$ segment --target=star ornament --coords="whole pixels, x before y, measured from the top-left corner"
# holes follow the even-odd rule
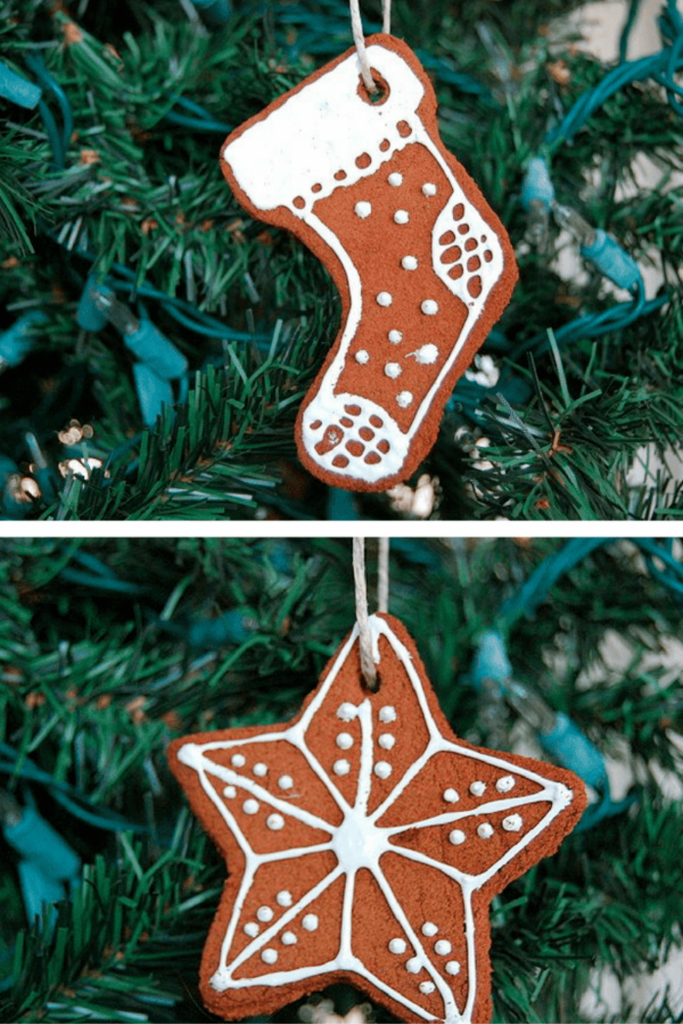
[[[284,724],[195,734],[177,740],[169,746],[169,763],[201,821],[227,860],[228,878],[201,960],[201,993],[208,1008],[228,1021],[275,1010],[334,982],[349,982],[404,1021],[486,1022],[491,1017],[488,906],[493,896],[543,857],[553,853],[578,820],[586,804],[585,786],[573,773],[542,762],[474,747],[456,737],[440,709],[411,638],[398,620],[378,614],[370,618],[374,657],[378,665],[379,689],[371,693],[362,683],[357,626],[343,643],[297,717]]]

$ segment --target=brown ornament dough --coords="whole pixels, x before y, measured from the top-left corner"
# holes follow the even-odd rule
[[[363,688],[356,627],[327,666],[320,683],[296,718],[284,724],[202,733],[176,740],[169,748],[168,759],[195,812],[227,860],[228,879],[202,956],[200,988],[208,1009],[229,1020],[271,1011],[337,981],[349,982],[405,1021],[486,1022],[491,1017],[488,907],[492,897],[543,857],[552,854],[580,817],[586,803],[585,786],[572,772],[531,759],[477,748],[456,738],[440,709],[413,642],[401,623],[387,615],[369,619],[381,685],[375,694]]]
[[[322,261],[338,287],[342,301],[342,327],[298,414],[296,435],[300,458],[308,470],[333,487],[379,492],[412,475],[434,444],[445,402],[509,300],[518,274],[507,232],[465,170],[445,148],[438,135],[435,94],[426,73],[408,46],[392,36],[380,34],[367,38],[368,58],[384,97],[373,104],[361,80],[356,48],[331,62],[229,135],[221,154],[221,167],[236,197],[254,217],[293,231]]]

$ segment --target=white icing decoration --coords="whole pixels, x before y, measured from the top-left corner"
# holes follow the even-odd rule
[[[283,775],[278,780],[278,785],[280,789],[286,790],[292,788],[293,784],[293,780],[291,776]]]
[[[452,947],[451,943],[447,940],[441,939],[436,942],[434,946],[434,951],[439,955],[448,955],[452,951]]]
[[[338,708],[336,714],[338,718],[345,722],[349,722],[356,718],[358,709],[355,705],[349,702],[343,702]]]
[[[444,800],[449,803],[454,803],[459,801],[459,795],[456,790],[452,788],[449,788],[444,791],[443,796]]]
[[[391,952],[395,954],[402,954],[406,951],[407,945],[405,941],[401,938],[395,938],[390,941],[388,947]]]
[[[493,827],[488,823],[481,823],[477,828],[477,833],[481,838],[486,839],[490,838],[493,835],[494,831]]]
[[[366,350],[362,349],[355,352],[355,358],[358,363],[362,365],[367,364],[370,358],[369,354]]]
[[[512,832],[517,832],[521,830],[523,824],[523,820],[519,814],[513,814],[503,819],[502,826],[505,831]]]
[[[372,212],[372,208],[370,203],[366,201],[361,201],[356,203],[354,210],[356,215],[360,218],[363,219],[367,218]]]
[[[380,761],[375,764],[374,771],[377,776],[381,779],[386,779],[392,774],[392,766],[388,762]]]
[[[429,739],[423,751],[400,776],[372,812],[368,810],[373,783],[374,719],[370,697],[364,698],[358,707],[350,705],[349,719],[358,718],[360,732],[358,777],[354,796],[347,800],[305,743],[309,726],[325,702],[334,701],[334,684],[358,643],[357,625],[337,655],[320,686],[298,720],[267,732],[236,740],[219,739],[203,743],[185,742],[177,752],[178,761],[196,772],[200,787],[237,841],[244,863],[243,873],[209,984],[217,991],[265,985],[276,987],[292,981],[311,983],[324,972],[349,971],[378,986],[414,1017],[425,1020],[438,1019],[449,1024],[470,1024],[477,991],[477,963],[473,897],[497,871],[528,846],[571,802],[574,794],[567,787],[506,761],[505,756],[462,746],[440,734],[410,653],[384,619],[371,615],[369,625],[376,661],[381,637],[400,662]],[[393,856],[430,865],[460,889],[464,910],[463,950],[467,958],[467,984],[459,1006],[443,974],[458,974],[459,961],[437,962],[403,905],[407,893],[393,891],[381,868],[381,855],[390,848]],[[404,820],[390,827],[378,824],[412,780],[418,776],[433,757],[449,754],[504,773],[510,770],[534,784],[534,791],[524,796],[502,797],[496,794],[468,810],[450,809],[419,820]],[[383,895],[399,932],[412,952],[405,966],[412,974],[425,970],[441,1002],[438,1011],[427,1008],[368,969],[353,951],[352,928],[356,872],[362,868],[370,872]],[[499,834],[506,841],[504,851],[480,872],[472,875],[455,866],[453,853],[436,860],[414,849],[393,844],[392,838],[409,829],[450,828],[451,843],[455,825],[483,814],[508,813],[539,802],[546,809],[534,826],[519,835]],[[338,810],[335,826],[305,808],[305,787],[300,802],[289,801],[265,788],[260,782],[225,765],[225,752],[238,745],[271,743],[288,757],[293,747],[305,763],[305,771],[326,787]],[[320,920],[309,908],[341,877],[345,885],[338,950],[327,964],[313,964],[234,977],[243,963],[265,955],[299,919],[304,930],[316,930]],[[242,923],[257,872],[275,860],[299,864],[303,856],[320,851],[332,851],[336,866],[243,945],[236,937],[239,928],[249,935],[255,922]],[[260,855],[250,846],[249,837],[258,824],[236,818],[221,794],[225,784],[238,786],[271,812],[280,812],[327,836],[315,846],[289,847],[284,839],[280,851]],[[224,756],[220,762],[213,759],[213,753]]]
[[[277,831],[281,830],[285,824],[285,820],[282,815],[275,813],[268,816],[266,823],[267,827],[272,830]]]
[[[236,787],[232,785],[227,785],[229,786],[224,787],[223,792],[224,797],[231,799],[235,797],[237,792]]]
[[[434,992],[436,987],[434,983],[430,981],[425,981],[420,983],[419,987],[419,991],[424,994],[430,994]]]
[[[291,906],[293,901],[292,896],[290,892],[286,890],[282,890],[276,894],[276,901],[280,907],[287,907]]]
[[[403,336],[402,332],[398,330],[393,329],[388,332],[388,337],[389,341],[393,344],[399,344],[402,340]]]
[[[388,175],[388,181],[391,186],[397,187],[401,185],[403,181],[403,176],[398,172],[393,172]]]
[[[272,920],[274,916],[274,913],[271,907],[264,905],[259,907],[256,915],[258,920],[262,922],[262,923],[266,923]]]
[[[379,721],[386,724],[396,721],[397,717],[396,709],[392,706],[383,706],[380,710],[378,714]]]
[[[379,305],[383,307],[388,307],[393,303],[393,298],[391,294],[385,291],[383,291],[376,296],[376,300]]]
[[[389,733],[384,733],[379,736],[378,741],[378,745],[383,749],[387,750],[391,750],[394,746],[396,741],[395,736]]]
[[[247,799],[243,804],[242,808],[245,813],[249,815],[255,815],[259,810],[259,805],[257,801],[253,799]]]
[[[405,255],[401,261],[401,265],[403,269],[411,271],[417,269],[418,265],[418,262],[417,258],[411,255]]]
[[[393,218],[395,223],[402,225],[409,223],[409,214],[406,210],[400,209],[395,212]]]
[[[439,354],[437,346],[431,343],[429,343],[410,353],[408,355],[416,358],[416,362],[422,365],[431,365],[435,363]]]
[[[429,197],[435,195],[437,191],[437,186],[432,183],[425,183],[422,187],[422,191],[424,195]]]
[[[275,963],[278,958],[278,954],[276,950],[271,948],[265,948],[261,954],[261,958],[266,964],[271,965]]]
[[[498,779],[495,785],[497,792],[506,793],[512,790],[515,784],[515,779],[509,774]]]
[[[232,765],[237,768],[242,767],[246,764],[246,759],[244,755],[240,754],[235,754],[231,759]]]
[[[402,372],[401,366],[397,363],[392,362],[385,365],[384,371],[386,376],[392,379],[396,379]]]
[[[413,399],[413,394],[408,391],[403,391],[399,393],[396,400],[398,404],[401,408],[406,408],[412,403]]]
[[[458,829],[454,829],[449,834],[449,840],[451,844],[456,845],[460,845],[464,842],[466,837],[464,832]]]
[[[243,929],[244,933],[253,938],[259,935],[260,929],[258,925],[254,922],[250,921],[245,924]]]
[[[287,931],[282,934],[281,940],[284,945],[292,945],[297,943],[297,937],[292,931]]]
[[[470,793],[475,796],[482,796],[486,789],[486,785],[483,781],[477,780],[472,783],[469,788]]]
[[[432,299],[426,299],[421,304],[421,309],[424,314],[429,315],[435,315],[438,311],[439,307],[437,302]]]
[[[252,770],[255,775],[259,777],[263,777],[268,773],[268,769],[265,763],[259,762],[254,765]]]
[[[354,740],[352,736],[349,733],[344,732],[337,734],[336,741],[336,745],[341,749],[345,750],[349,749],[353,746]]]
[[[425,922],[421,928],[422,934],[428,937],[431,937],[438,933],[438,929],[437,925],[432,922]]]
[[[350,770],[350,764],[348,760],[344,759],[340,759],[333,763],[333,770],[336,775],[340,776],[344,776],[348,774]]]

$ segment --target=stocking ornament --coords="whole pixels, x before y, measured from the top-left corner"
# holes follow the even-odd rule
[[[180,738],[169,747],[169,763],[206,829],[226,859],[229,874],[203,954],[200,987],[207,1008],[229,1021],[270,1012],[335,982],[348,982],[404,1021],[486,1022],[490,1019],[489,904],[493,896],[543,857],[552,854],[580,817],[586,803],[584,783],[569,771],[524,757],[477,748],[455,736],[439,707],[412,639],[398,620],[381,613],[364,623],[377,671],[376,691],[364,686],[358,625],[342,644],[298,716],[282,724],[201,733]]]
[[[371,94],[362,81],[358,51],[354,48],[327,65],[233,132],[225,142],[221,156],[222,169],[235,195],[253,217],[291,230],[322,260],[337,285],[342,299],[342,327],[300,410],[296,430],[299,455],[308,470],[332,486],[378,492],[410,477],[435,443],[444,403],[509,300],[518,274],[507,233],[468,174],[438,137],[435,94],[426,73],[407,45],[386,33],[368,37],[366,54],[378,92]]]

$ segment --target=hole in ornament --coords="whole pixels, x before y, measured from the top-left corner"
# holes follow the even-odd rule
[[[298,209],[303,209],[305,206],[305,201],[303,197],[297,196],[293,201],[293,206]]]
[[[373,414],[368,418],[371,424],[376,427],[383,427],[383,420],[377,415]]]
[[[406,138],[412,133],[412,129],[409,123],[404,120],[402,120],[397,123],[396,128],[399,134],[402,138]]]
[[[362,439],[366,441],[370,441],[375,436],[375,432],[368,427],[364,426],[359,429],[359,434]]]
[[[373,465],[377,464],[381,461],[381,457],[375,452],[369,452],[365,457],[364,461],[366,464]]]
[[[448,276],[454,280],[458,280],[463,274],[463,267],[459,264],[451,268],[448,272]]]
[[[365,169],[370,166],[371,162],[371,156],[367,153],[362,153],[355,161],[356,166],[360,169]]]
[[[481,237],[481,241],[482,243],[487,241],[487,237],[486,235],[482,235]]]
[[[463,224],[458,227],[458,233],[462,235],[469,233],[469,227],[467,224]]]
[[[318,193],[323,190],[322,189],[322,185],[320,183],[316,183],[312,186],[311,191],[314,193]]]
[[[352,416],[358,416],[361,412],[361,408],[357,405],[352,404],[344,406],[345,412]]]
[[[477,244],[476,239],[470,237],[465,243],[465,250],[470,252],[477,248]]]
[[[348,428],[353,426],[353,420],[348,417],[342,417],[340,421],[341,425],[342,425]]]
[[[481,278],[477,275],[469,280],[467,287],[470,295],[474,298],[478,298],[482,291],[482,283]]]
[[[358,96],[365,102],[371,105],[376,106],[383,105],[389,97],[391,91],[387,82],[376,69],[371,68],[370,71],[371,76],[377,88],[375,92],[369,92],[361,76],[359,76],[359,84],[357,90]]]
[[[449,245],[454,242],[456,237],[453,231],[448,230],[439,239],[439,244],[444,245]]]
[[[349,459],[345,456],[341,455],[337,455],[333,460],[332,465],[338,468],[343,468],[347,467],[349,463]]]
[[[364,445],[358,441],[352,441],[347,442],[345,448],[355,457],[360,457],[365,450],[365,445]]]
[[[455,220],[459,220],[463,217],[465,212],[465,208],[463,203],[458,203],[453,209],[453,216]]]
[[[457,246],[452,246],[443,252],[441,258],[441,262],[445,264],[449,264],[454,262],[460,258],[462,254],[461,248]]]
[[[385,152],[389,150],[391,144],[388,139],[384,139],[379,145],[380,152]]]
[[[481,261],[479,257],[475,255],[471,257],[467,262],[467,268],[470,272],[478,270],[481,266]]]
[[[338,170],[334,175],[334,179],[340,181],[344,180],[347,176],[345,171],[343,170]]]
[[[382,438],[377,444],[377,449],[385,455],[390,449],[390,445],[388,441]]]
[[[316,431],[322,426],[322,421],[318,420],[316,420],[310,424],[310,429]]]
[[[493,254],[491,250],[486,250],[484,254],[484,258],[487,263],[491,262],[493,258]]]

